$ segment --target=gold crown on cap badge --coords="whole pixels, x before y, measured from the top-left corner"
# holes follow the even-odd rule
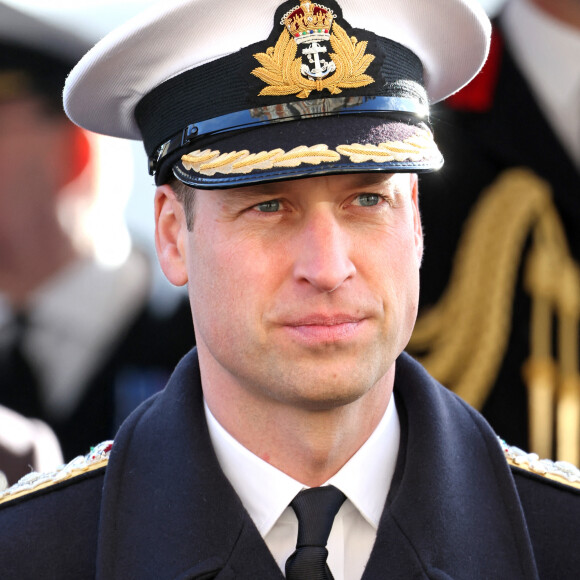
[[[305,42],[322,41],[326,41],[330,39],[330,30],[335,16],[329,8],[318,4],[314,4],[306,0],[302,0],[300,6],[295,7],[283,17],[281,24],[285,25],[297,44]]]
[[[339,94],[344,89],[350,89],[365,86],[375,81],[371,76],[364,73],[375,57],[366,53],[367,41],[359,42],[354,36],[350,37],[344,29],[334,22],[336,16],[330,8],[305,0],[301,0],[300,5],[293,8],[284,15],[280,23],[284,28],[275,46],[269,48],[263,53],[253,54],[262,66],[250,71],[268,85],[260,92],[258,96],[278,96],[295,94],[298,98],[307,98],[311,92],[327,90],[332,94]],[[333,51],[328,55],[328,48],[320,43],[329,41]],[[302,55],[295,59],[300,46]]]

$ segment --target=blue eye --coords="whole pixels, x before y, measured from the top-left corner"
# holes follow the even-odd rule
[[[367,207],[374,206],[378,204],[381,200],[381,196],[377,194],[362,194],[357,196],[356,200],[360,206]]]
[[[270,212],[270,213],[279,211],[281,207],[281,204],[279,200],[270,200],[258,204],[254,207],[257,211],[262,212]]]

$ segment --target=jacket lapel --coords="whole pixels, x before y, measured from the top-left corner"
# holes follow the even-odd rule
[[[121,428],[115,440],[104,483],[97,568],[97,578],[103,580],[119,580],[129,578],[149,579],[253,578],[282,578],[281,573],[250,518],[219,466],[211,444],[205,419],[196,350],[182,360],[164,391],[137,409]]]
[[[494,433],[483,419],[454,395],[434,381],[416,362],[404,354],[397,361],[395,389],[402,428],[401,448],[395,475],[380,524],[377,539],[363,579],[379,578],[387,569],[389,579],[431,578],[436,579],[470,579],[504,578],[529,580],[537,577],[531,546],[520,504],[510,472]]]

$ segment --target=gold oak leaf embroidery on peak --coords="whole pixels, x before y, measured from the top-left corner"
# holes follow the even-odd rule
[[[340,156],[337,152],[328,149],[328,145],[320,144],[309,147],[305,146],[298,146],[286,153],[276,160],[275,167],[297,167],[303,163],[314,165],[318,165],[323,162],[335,162],[339,160]]]
[[[337,147],[338,153],[347,157],[354,163],[363,163],[371,161],[378,163],[382,163],[392,161],[420,161],[425,158],[425,154],[434,150],[434,143],[430,134],[425,131],[401,141],[397,141],[382,143],[377,145],[356,143],[348,145],[341,145]]]
[[[356,143],[340,145],[334,150],[324,143],[311,146],[300,145],[288,151],[279,148],[252,154],[248,150],[234,151],[225,153],[215,150],[197,150],[182,156],[184,170],[192,170],[203,175],[212,176],[216,174],[247,174],[254,170],[264,170],[276,167],[297,167],[303,164],[318,165],[322,163],[332,163],[340,160],[341,155],[348,157],[352,163],[363,163],[367,162],[384,163],[391,161],[420,161],[436,150],[431,134],[427,130],[401,141],[381,143],[377,145]]]
[[[334,162],[340,160],[340,155],[335,151],[331,150],[324,144],[309,146],[299,146],[287,152],[281,149],[251,153],[247,150],[237,151],[222,154],[218,151],[198,150],[182,156],[182,162],[185,170],[193,170],[203,175],[212,176],[217,173],[224,174],[245,174],[257,169],[269,169],[273,167],[297,167],[303,164],[317,165],[324,162]]]

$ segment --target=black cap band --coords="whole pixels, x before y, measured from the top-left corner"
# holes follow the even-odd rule
[[[279,105],[270,105],[237,112],[189,125],[158,148],[149,158],[149,173],[154,176],[159,164],[169,155],[183,147],[193,148],[198,139],[217,134],[253,128],[263,125],[321,117],[358,114],[387,114],[391,117],[402,114],[410,115],[426,122],[428,115],[428,108],[415,100],[402,97],[336,97],[302,101]]]

